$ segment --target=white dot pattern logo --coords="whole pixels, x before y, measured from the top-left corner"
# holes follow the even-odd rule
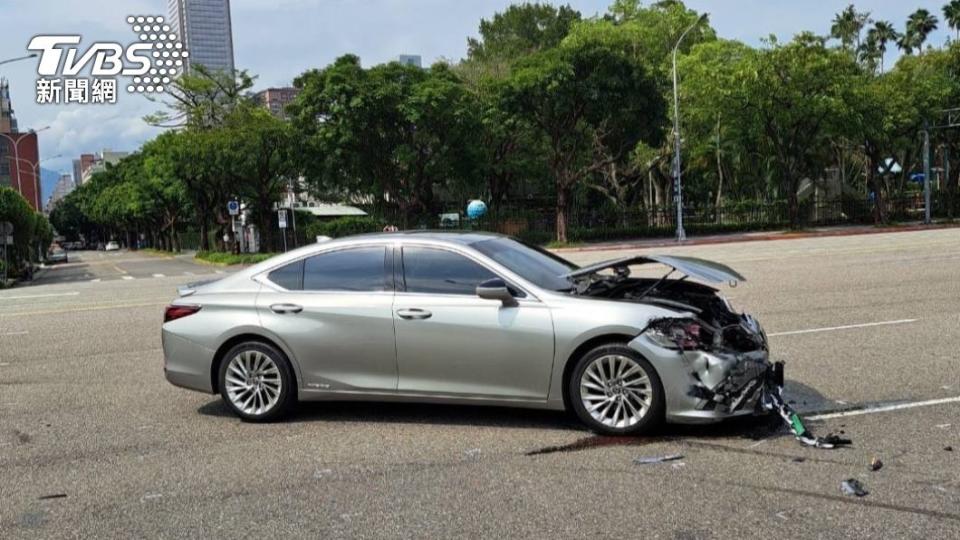
[[[155,93],[164,91],[163,85],[169,84],[180,72],[183,62],[180,58],[186,58],[188,54],[181,42],[177,41],[178,35],[170,33],[171,27],[164,23],[164,18],[160,16],[127,16],[126,21],[142,43],[149,43],[153,50],[151,54],[153,60],[148,72],[150,76],[133,77],[133,84],[126,86],[129,93]]]

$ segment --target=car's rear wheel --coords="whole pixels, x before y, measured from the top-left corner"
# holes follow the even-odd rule
[[[219,370],[219,387],[222,398],[235,413],[244,420],[255,422],[266,422],[278,419],[288,413],[296,401],[296,389],[290,366],[284,355],[273,346],[258,342],[246,342],[238,345],[229,350],[224,357]]]
[[[591,430],[604,435],[636,435],[647,433],[662,422],[665,408],[663,387],[658,375],[650,363],[635,351],[622,344],[609,344],[594,348],[581,357],[574,368],[568,387],[569,402],[577,415]]]

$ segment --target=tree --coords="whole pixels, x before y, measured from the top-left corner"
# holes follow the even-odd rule
[[[437,209],[436,191],[469,184],[475,180],[478,169],[473,145],[478,132],[476,102],[460,78],[447,65],[437,64],[425,70],[393,62],[363,70],[357,57],[348,54],[324,69],[307,72],[296,79],[295,84],[303,90],[289,109],[304,143],[301,161],[305,176],[315,192],[345,199],[363,199],[373,201],[376,206],[397,213],[403,226]]]
[[[849,103],[855,99],[854,89],[860,75],[859,68],[848,54],[824,46],[822,41],[800,34],[792,43],[774,47],[757,55],[755,63],[745,64],[741,75],[745,120],[751,122],[750,131],[764,135],[759,141],[761,149],[775,161],[780,195],[787,199],[789,223],[795,228],[800,223],[798,191],[803,178],[820,179],[828,159],[831,138],[847,134],[851,124]]]
[[[953,29],[956,33],[956,38],[960,40],[960,0],[951,0],[949,3],[943,6],[943,10],[944,20],[947,24],[949,28]]]
[[[926,41],[927,37],[937,28],[938,19],[927,10],[921,8],[912,13],[907,20],[906,29],[904,33],[899,40],[898,44],[905,53],[909,55],[915,50],[922,54],[923,52],[923,45]]]
[[[479,31],[480,39],[468,38],[468,62],[489,62],[502,61],[510,62],[520,57],[555,47],[566,37],[573,23],[580,20],[581,14],[567,5],[558,8],[549,4],[533,3],[511,4],[504,12],[495,14],[491,20],[481,19]]]
[[[869,12],[858,12],[853,4],[849,4],[843,11],[835,15],[832,23],[830,32],[832,37],[840,40],[842,48],[854,52],[859,50],[861,46],[860,39],[861,30],[870,22],[869,16]]]
[[[900,36],[893,26],[889,21],[876,21],[873,27],[868,32],[868,40],[872,41],[876,47],[877,57],[879,61],[879,70],[882,74],[884,70],[884,57],[887,50],[887,43],[892,42],[896,43]]]
[[[626,159],[639,142],[657,145],[662,141],[662,128],[665,118],[665,103],[658,87],[646,67],[634,61],[620,51],[600,43],[572,45],[542,52],[520,62],[513,73],[505,100],[507,106],[529,120],[545,139],[548,150],[546,160],[554,181],[556,196],[556,237],[559,242],[567,242],[567,220],[573,189],[591,175],[613,163]]]
[[[210,129],[222,124],[231,110],[249,97],[245,95],[253,85],[254,79],[243,69],[231,74],[221,71],[211,71],[201,65],[194,65],[190,73],[182,74],[166,86],[164,95],[171,100],[162,103],[166,109],[144,117],[144,121],[153,126],[173,128]]]

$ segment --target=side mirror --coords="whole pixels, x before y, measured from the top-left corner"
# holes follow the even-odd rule
[[[508,307],[516,307],[518,303],[509,290],[505,282],[499,278],[495,278],[483,282],[477,286],[476,291],[477,296],[484,299],[494,300],[498,300],[502,302],[503,306]]]

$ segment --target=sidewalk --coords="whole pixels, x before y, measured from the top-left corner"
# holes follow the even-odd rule
[[[905,232],[951,228],[960,228],[960,223],[946,223],[927,225],[917,222],[898,225],[878,227],[870,225],[852,226],[820,227],[795,231],[785,230],[736,233],[688,237],[686,241],[679,243],[671,238],[655,238],[594,243],[582,246],[552,249],[556,252],[579,252],[666,247],[688,246],[742,242],[798,239],[809,238]]]

